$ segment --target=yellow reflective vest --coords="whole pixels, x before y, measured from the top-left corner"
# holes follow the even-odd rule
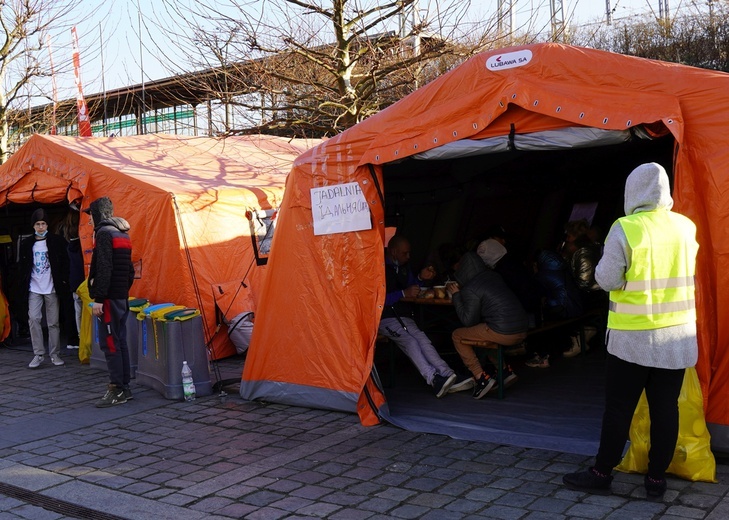
[[[694,293],[694,281],[696,254],[698,250],[695,225],[685,216],[666,210],[656,210],[647,212],[641,212],[618,219],[632,252],[629,268],[626,273],[626,283],[622,289],[611,291],[608,324],[608,328],[623,330],[649,330],[688,323],[696,320]]]

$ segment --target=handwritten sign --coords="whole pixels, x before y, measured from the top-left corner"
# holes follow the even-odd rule
[[[314,231],[314,235],[322,235],[371,229],[371,223],[369,207],[360,186],[357,182],[349,183],[311,189],[311,196]]]

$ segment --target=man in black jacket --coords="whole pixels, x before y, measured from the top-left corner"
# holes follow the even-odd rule
[[[69,268],[65,239],[48,231],[48,215],[42,207],[33,212],[31,222],[34,229],[34,235],[21,241],[19,262],[23,295],[27,295],[29,327],[34,356],[28,368],[36,368],[43,363],[45,350],[42,326],[43,310],[44,306],[48,330],[49,356],[53,364],[57,366],[64,365],[64,361],[59,357],[60,347],[59,302],[63,301],[69,290],[68,285]]]
[[[126,220],[120,217],[114,217],[112,201],[107,197],[102,197],[92,202],[84,212],[91,215],[94,227],[94,246],[89,275],[89,294],[92,300],[92,312],[97,320],[100,347],[105,355],[109,372],[110,383],[104,396],[96,403],[97,407],[107,407],[124,403],[133,397],[129,388],[131,372],[129,353],[126,338],[126,323],[129,310],[129,291],[134,279],[134,270],[131,257],[132,245],[128,232],[130,227]]]
[[[498,273],[488,269],[480,257],[474,252],[468,252],[462,257],[456,270],[456,278],[458,285],[451,283],[446,285],[446,289],[451,296],[456,312],[464,327],[456,329],[452,334],[454,346],[465,365],[473,375],[476,382],[473,393],[473,399],[480,399],[493,389],[496,382],[493,374],[488,374],[481,365],[472,347],[461,342],[465,338],[485,341],[507,346],[520,344],[526,337],[528,328],[528,317],[520,302]],[[517,376],[508,368],[504,373],[504,385],[513,383]]]

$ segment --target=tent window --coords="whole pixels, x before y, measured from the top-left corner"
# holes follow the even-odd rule
[[[246,215],[249,220],[250,232],[257,265],[265,265],[267,262],[275,229],[275,220],[277,213],[277,209],[270,209],[268,210],[251,210],[246,212]]]

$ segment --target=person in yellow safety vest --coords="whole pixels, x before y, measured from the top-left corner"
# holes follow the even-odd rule
[[[686,368],[694,366],[698,356],[694,294],[695,261],[698,248],[695,225],[686,216],[670,211],[673,205],[668,177],[663,167],[655,163],[641,164],[627,178],[625,188],[625,216],[615,222],[606,238],[603,256],[596,268],[596,280],[603,290],[609,291],[610,303],[608,322],[605,403],[600,443],[594,466],[585,471],[564,475],[563,481],[567,488],[599,494],[610,494],[612,468],[619,464],[629,434],[632,417],[643,390],[646,394],[651,420],[648,471],[643,482],[649,497],[661,497],[667,488],[665,474],[674,454],[678,435],[678,399]]]

